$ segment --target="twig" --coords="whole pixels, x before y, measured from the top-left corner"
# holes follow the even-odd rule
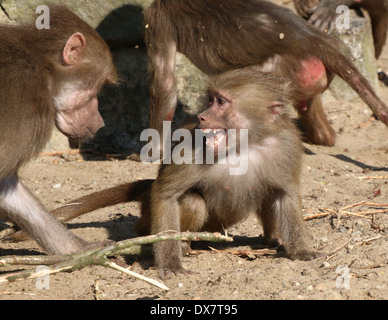
[[[13,234],[20,230],[16,227],[10,227],[6,229],[5,229],[0,232],[0,240],[4,239],[4,238],[8,237]]]
[[[95,296],[95,300],[99,301],[100,300],[99,285],[99,279],[100,281],[99,277],[95,279],[95,286],[94,290]]]
[[[380,234],[376,236],[368,239],[363,240],[355,244],[356,245],[362,245],[370,242],[373,241],[380,239],[384,239],[388,237],[388,236],[383,236]]]
[[[352,213],[354,212],[346,211],[341,209],[337,212],[340,214],[344,214],[352,216],[360,217],[362,218],[373,219],[370,217],[365,216],[362,212]]]
[[[102,247],[92,249],[87,251],[72,255],[56,256],[36,256],[22,257],[16,256],[0,257],[0,265],[14,265],[18,264],[29,265],[47,265],[49,274],[67,271],[72,271],[84,268],[84,267],[94,265],[99,265],[112,268],[124,272],[122,268],[108,259],[119,254],[128,254],[132,247],[136,248],[144,244],[149,244],[161,241],[172,240],[188,240],[195,241],[199,240],[210,241],[232,241],[231,237],[225,237],[218,233],[197,233],[185,232],[181,233],[173,232],[166,232],[156,235],[136,238],[122,241]],[[0,283],[7,283],[15,281],[40,277],[42,274],[33,269],[3,275],[0,279]],[[129,270],[124,268],[126,274],[130,274]],[[148,278],[146,281],[152,283]]]
[[[331,259],[335,254],[337,252],[349,243],[356,237],[359,235],[355,235],[349,239],[344,243],[335,249],[333,251],[330,256],[327,257],[326,260],[327,261]]]
[[[380,204],[367,202],[364,204],[370,206],[375,207],[388,207],[388,204]]]
[[[383,175],[385,176],[366,176],[358,177],[358,179],[363,180],[379,179],[388,179],[388,175]]]
[[[58,255],[46,256],[34,255],[32,256],[8,256],[0,257],[0,266],[13,265],[52,265],[60,263],[63,263],[72,259],[72,256],[68,255]]]
[[[365,200],[361,201],[357,203],[350,205],[346,206],[340,209],[344,211],[349,209],[352,208],[363,205],[368,202],[368,200]]]
[[[352,214],[363,216],[364,215],[371,214],[384,213],[388,212],[388,209],[383,209],[379,210],[375,210],[363,211],[355,213]],[[371,220],[371,217],[368,217],[364,216],[366,218],[370,218]]]
[[[306,221],[318,218],[321,218],[329,215],[333,213],[334,212],[325,211],[327,212],[316,213],[318,214],[312,214],[304,216],[304,220]]]
[[[42,152],[38,154],[38,157],[49,156],[56,156],[60,157],[64,155],[65,154],[74,155],[81,154],[81,150],[79,149],[70,149],[68,150],[59,151],[47,152]]]
[[[57,157],[61,157],[65,154],[72,155],[76,155],[86,153],[93,154],[101,156],[108,158],[114,158],[125,159],[127,155],[121,154],[109,154],[87,149],[69,149],[71,150],[67,150],[48,152],[43,152],[38,154],[38,157],[49,156]]]
[[[269,255],[273,255],[277,253],[278,252],[274,249],[270,249],[266,248],[260,249],[236,250],[232,249],[226,250],[219,250],[215,248],[209,246],[209,248],[212,252],[221,253],[226,253],[239,256],[242,257],[247,257],[251,258],[252,256],[259,257],[257,256]],[[210,252],[207,250],[191,250],[190,249],[189,254],[196,255],[202,253]]]
[[[136,278],[147,282],[164,290],[168,291],[169,289],[168,287],[161,283],[153,279],[146,277],[142,275],[129,270],[118,265],[110,261],[106,263],[106,266],[123,273]]]
[[[373,219],[371,217],[365,216],[367,215],[380,213],[384,213],[388,212],[388,204],[380,204],[369,202],[367,201],[369,200],[364,200],[357,203],[346,206],[336,210],[327,208],[323,208],[323,212],[304,216],[304,220],[306,221],[327,216],[331,214],[334,214],[338,216],[342,216],[340,215],[343,214],[369,219]],[[387,209],[371,210],[357,212],[353,212],[347,211],[352,208],[359,207],[357,206],[362,206],[377,207],[382,208],[387,207]]]
[[[71,270],[73,266],[62,266],[64,267],[59,267],[51,269],[45,270],[37,271],[34,269],[26,270],[19,272],[6,274],[5,276],[0,277],[0,283],[9,283],[13,282],[17,280],[30,279],[34,279],[48,275]]]

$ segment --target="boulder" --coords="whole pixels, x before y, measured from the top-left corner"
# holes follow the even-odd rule
[[[349,28],[334,31],[333,36],[340,40],[345,46],[341,46],[341,50],[356,66],[363,75],[367,78],[374,89],[378,91],[379,87],[378,84],[377,65],[375,57],[373,38],[371,31],[371,23],[368,17],[366,16],[360,11],[351,10],[350,19],[350,24]],[[359,98],[358,94],[348,86],[349,85],[337,76],[336,76],[330,86],[330,90],[334,97],[340,100],[347,101],[351,101]]]

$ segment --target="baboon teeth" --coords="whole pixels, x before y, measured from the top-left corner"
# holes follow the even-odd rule
[[[224,129],[211,129],[207,128],[209,129],[202,129],[202,132],[206,134],[206,145],[213,148],[216,146],[217,146],[225,139],[226,133]]]

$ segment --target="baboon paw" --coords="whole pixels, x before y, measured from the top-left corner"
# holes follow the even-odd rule
[[[162,279],[171,278],[172,274],[176,276],[180,274],[188,275],[190,274],[194,274],[195,272],[186,269],[181,266],[176,266],[178,267],[161,268],[158,272],[160,278]]]

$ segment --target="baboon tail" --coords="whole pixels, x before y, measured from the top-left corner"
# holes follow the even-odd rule
[[[51,212],[57,219],[64,221],[69,221],[79,216],[98,209],[126,202],[135,201],[139,201],[144,193],[150,190],[154,179],[148,180],[141,180],[120,185],[84,196],[56,209]]]

